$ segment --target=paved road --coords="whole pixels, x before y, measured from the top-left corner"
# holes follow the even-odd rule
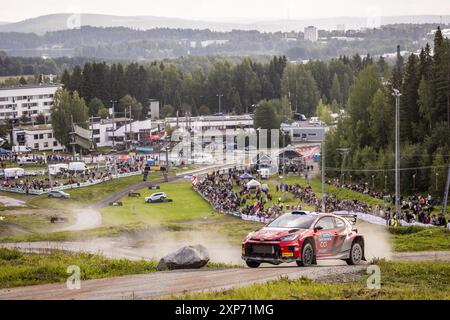
[[[167,296],[182,294],[186,292],[197,292],[205,290],[216,290],[229,289],[256,283],[261,283],[281,277],[287,277],[294,280],[304,276],[317,280],[332,278],[339,276],[353,276],[364,270],[367,266],[362,265],[358,266],[320,266],[304,268],[294,267],[270,267],[257,269],[241,268],[213,270],[209,269],[195,270],[184,270],[118,277],[85,281],[81,281],[81,290],[69,290],[65,283],[13,288],[0,290],[0,299],[24,299],[28,300],[35,299],[45,300],[60,299],[104,300],[111,299],[155,299]]]

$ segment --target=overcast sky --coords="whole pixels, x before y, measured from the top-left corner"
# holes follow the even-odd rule
[[[449,0],[335,0],[200,0],[129,0],[123,1],[107,0],[0,0],[0,21],[17,21],[36,16],[54,13],[96,13],[122,15],[146,15],[170,17],[177,17],[191,19],[219,19],[240,18],[263,19],[310,18],[344,16],[367,16],[380,15],[385,16],[429,14],[438,15],[445,15],[450,14]]]

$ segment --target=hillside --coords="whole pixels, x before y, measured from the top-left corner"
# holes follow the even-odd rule
[[[80,14],[80,21],[82,26],[106,27],[125,27],[144,30],[155,28],[210,29],[216,31],[230,31],[234,29],[245,30],[257,30],[263,32],[290,31],[302,31],[306,26],[313,25],[319,28],[328,30],[335,29],[338,24],[344,24],[347,29],[356,29],[367,27],[368,17],[342,17],[307,19],[255,20],[234,19],[227,21],[210,21],[192,20],[166,17],[146,16],[122,16],[95,14]],[[63,30],[73,27],[77,22],[71,14],[61,13],[40,16],[13,23],[0,23],[0,32],[15,32],[43,34],[49,31]],[[379,21],[382,25],[407,23],[418,24],[426,23],[445,24],[450,23],[450,15],[444,16],[422,15],[418,16],[402,16],[380,17]]]

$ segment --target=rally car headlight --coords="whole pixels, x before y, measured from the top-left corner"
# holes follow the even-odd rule
[[[283,242],[292,241],[296,240],[298,237],[298,235],[296,234],[292,234],[294,235],[290,235],[283,237],[282,236],[279,240]]]

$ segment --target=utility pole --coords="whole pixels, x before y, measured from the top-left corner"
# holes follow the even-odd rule
[[[223,94],[220,94],[220,93],[216,95],[219,99],[219,113],[221,113],[221,99],[223,96]]]
[[[112,100],[111,99],[112,109],[112,143],[113,151],[115,148],[115,105],[116,101]]]
[[[133,134],[132,129],[132,110],[130,105],[129,108],[129,117],[130,115],[129,123],[130,129],[129,127],[130,143],[130,148],[131,150],[133,140],[132,138]]]
[[[283,183],[282,190],[283,194],[282,198],[284,203],[286,200],[286,162],[285,158],[286,146],[286,139],[285,141],[286,136],[286,132],[283,130],[281,130],[281,131],[283,135]]]
[[[165,154],[166,156],[166,169],[164,173],[163,172],[164,178],[164,182],[168,183],[169,166],[169,159],[168,155],[169,145],[170,137],[168,136],[166,136]]]
[[[75,142],[75,129],[73,119],[73,115],[71,115],[71,127],[72,131],[71,135],[72,141],[72,146],[73,156],[74,162],[76,159]]]
[[[344,183],[344,168],[346,160],[347,157],[350,150],[350,148],[337,148],[336,151],[340,152],[342,155],[341,171],[340,182],[343,183]]]
[[[445,192],[443,205],[442,210],[442,215],[445,216],[446,212],[447,205],[449,192],[450,184],[450,164],[449,162],[448,170],[448,174],[447,179]]]
[[[326,212],[326,200],[325,181],[325,134],[321,145],[321,155],[322,165],[321,169],[322,181],[322,212]]]
[[[399,110],[400,106],[400,96],[402,95],[398,89],[393,89],[393,96],[395,97],[396,105],[395,119],[396,123],[395,130],[395,211],[397,219],[399,218],[399,204],[400,182],[400,140],[400,133],[399,128],[400,114]]]

